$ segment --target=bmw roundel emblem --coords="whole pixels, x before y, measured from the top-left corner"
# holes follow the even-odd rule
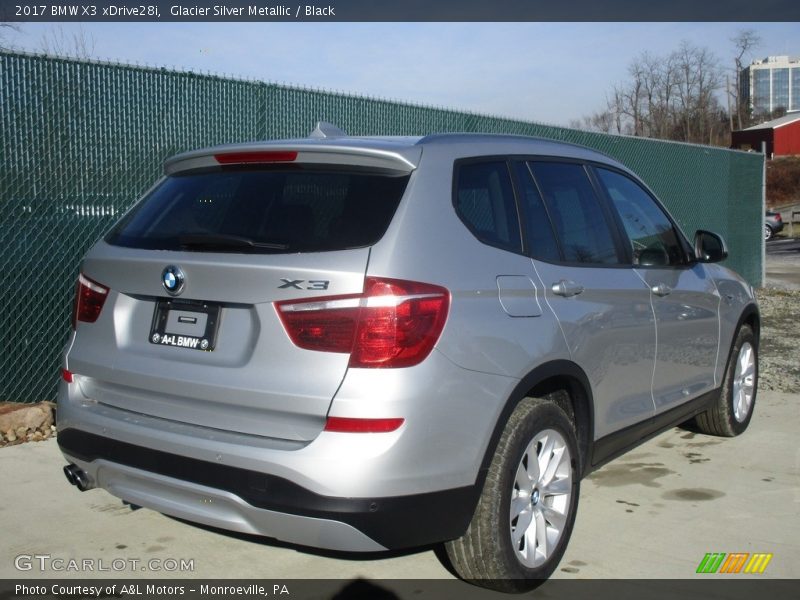
[[[180,267],[169,265],[162,271],[162,284],[167,293],[174,296],[180,294],[183,290],[185,279],[184,273]]]

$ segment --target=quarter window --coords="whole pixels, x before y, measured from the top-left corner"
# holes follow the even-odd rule
[[[679,265],[685,262],[684,253],[678,235],[671,222],[654,200],[643,188],[628,177],[619,173],[597,167],[598,180],[605,189],[621,219],[630,244],[634,266],[658,266]]]
[[[559,240],[565,261],[572,263],[616,264],[620,262],[613,239],[611,228],[586,172],[582,165],[571,163],[543,162],[531,162],[529,165],[542,193]]]
[[[515,252],[521,252],[521,241],[519,223],[511,180],[507,165],[504,161],[462,164],[458,169],[455,203],[458,215],[476,237],[486,244]]]

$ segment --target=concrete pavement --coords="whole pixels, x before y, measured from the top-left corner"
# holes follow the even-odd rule
[[[800,578],[800,468],[798,395],[766,392],[759,394],[753,421],[747,433],[735,439],[713,438],[675,428],[613,462],[583,481],[577,523],[568,549],[555,575],[560,578],[694,578],[697,566],[707,552],[768,552],[774,555],[762,578]],[[0,578],[92,577],[305,578],[435,579],[452,577],[430,549],[389,555],[356,556],[318,552],[251,537],[208,530],[143,509],[134,511],[100,489],[82,493],[67,484],[60,467],[64,464],[54,440],[0,449],[0,537]],[[89,560],[95,570],[66,570],[69,560]],[[180,571],[180,560],[191,561],[191,570]]]

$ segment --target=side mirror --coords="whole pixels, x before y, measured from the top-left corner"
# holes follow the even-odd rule
[[[713,263],[720,262],[728,257],[728,253],[727,246],[721,236],[713,232],[702,230],[698,230],[695,235],[694,244],[695,255],[698,262],[705,263]]]

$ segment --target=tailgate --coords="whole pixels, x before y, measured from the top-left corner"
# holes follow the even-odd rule
[[[77,374],[83,395],[93,400],[137,413],[229,431],[293,440],[311,440],[321,431],[331,401],[345,373],[349,354],[301,350],[290,341],[274,308],[273,301],[362,291],[369,250],[361,249],[328,253],[270,256],[266,265],[263,257],[215,254],[174,253],[161,257],[152,252],[128,250],[102,244],[84,261],[83,274],[111,288],[100,318],[94,323],[78,323],[76,338],[67,356],[68,368]],[[204,351],[197,346],[154,343],[152,338],[158,301],[167,301],[160,279],[167,264],[179,266],[185,275],[185,293],[180,296],[181,304],[171,304],[167,310],[189,319],[204,315],[195,311],[201,304],[216,312],[218,319],[212,351]],[[166,333],[189,340],[206,333],[187,329],[196,323],[179,323],[173,317]],[[304,288],[326,285],[326,292]]]
[[[319,351],[298,348],[288,337],[273,302],[362,293],[370,249],[385,233],[406,189],[410,174],[363,163],[354,169],[342,164],[250,164],[253,153],[225,155],[248,163],[228,166],[198,164],[204,158],[183,160],[189,171],[171,172],[90,251],[81,267],[84,276],[109,290],[96,322],[78,321],[75,338],[67,356],[67,367],[76,374],[80,389],[88,399],[133,412],[228,431],[292,440],[312,440],[323,428],[330,404],[346,372],[349,356],[345,351]]]

